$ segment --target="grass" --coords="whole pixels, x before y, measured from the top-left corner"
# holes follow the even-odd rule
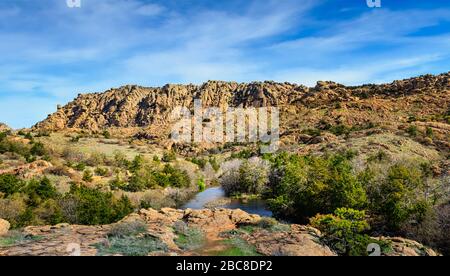
[[[18,245],[30,242],[37,241],[41,240],[44,237],[38,236],[28,236],[21,232],[17,231],[10,231],[6,236],[2,237],[0,237],[0,247],[6,247],[16,245]]]
[[[223,251],[217,253],[218,256],[261,256],[256,251],[255,247],[251,245],[244,240],[240,238],[236,237],[234,237],[224,241],[225,244],[229,246],[229,248]]]
[[[70,138],[65,137],[63,133],[52,133],[50,136],[40,140],[46,144],[50,148],[60,148],[69,147],[73,150],[81,152],[85,154],[90,154],[94,153],[103,154],[107,155],[108,157],[112,157],[117,150],[125,154],[128,159],[133,159],[136,155],[140,154],[139,150],[142,149],[148,150],[145,146],[136,148],[131,148],[129,144],[109,143],[104,143],[103,138],[83,138],[78,141],[79,142],[73,143],[70,142]],[[150,158],[155,154],[145,153],[146,157]]]
[[[194,250],[200,248],[204,245],[206,240],[205,239],[204,233],[200,229],[194,228],[188,228],[183,232],[185,233],[176,233],[178,237],[175,240],[176,245],[181,249],[184,250]]]
[[[112,226],[108,233],[108,236],[115,237],[137,236],[137,235],[145,233],[147,231],[147,227],[145,223],[142,221],[135,221],[131,222],[124,222],[116,224]]]
[[[281,223],[276,220],[272,218],[263,218],[255,225],[244,225],[240,226],[238,230],[232,230],[227,233],[234,235],[241,233],[246,233],[251,234],[255,232],[256,230],[260,229],[264,229],[270,232],[290,232],[291,228],[289,224],[287,224]]]
[[[167,251],[167,246],[161,241],[153,237],[149,237],[145,236],[141,237],[129,236],[122,237],[108,237],[108,244],[102,243],[97,244],[94,246],[98,249],[97,255],[100,256],[117,255],[130,256],[147,256],[149,253],[159,251]]]
[[[130,222],[124,222],[115,224],[108,232],[107,242],[94,245],[98,249],[97,255],[102,256],[114,255],[131,256],[147,256],[149,253],[157,251],[167,251],[167,246],[160,240],[154,237],[146,236],[147,228],[146,224],[142,221],[134,221]]]

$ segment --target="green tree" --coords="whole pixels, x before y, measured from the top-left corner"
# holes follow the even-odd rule
[[[422,219],[421,214],[425,214],[430,204],[426,199],[424,195],[425,188],[423,172],[418,168],[414,166],[406,166],[401,164],[397,164],[390,167],[386,178],[381,183],[379,188],[372,195],[372,209],[379,214],[386,224],[392,230],[398,230],[402,224],[409,220],[413,216],[420,220]]]
[[[342,207],[361,209],[365,207],[367,203],[367,196],[363,185],[353,171],[349,161],[352,155],[346,154],[337,154],[325,157],[285,155],[285,154],[272,160],[274,167],[274,172],[272,173],[269,192],[267,194],[269,205],[273,211],[277,216],[285,216],[297,219],[302,222],[306,222],[308,218],[313,216],[318,213],[331,213],[336,209]]]
[[[323,235],[322,240],[336,252],[341,255],[367,255],[367,247],[369,243],[373,242],[370,237],[363,233],[371,228],[366,220],[366,215],[364,211],[360,211],[347,208],[339,208],[332,214],[323,215],[319,214],[311,219],[310,224],[322,231]]]
[[[133,172],[135,172],[139,170],[144,166],[145,162],[145,160],[143,156],[139,154],[138,156],[137,154],[131,163],[130,166],[130,170]]]
[[[24,191],[27,195],[29,197],[28,204],[32,206],[36,206],[42,202],[48,199],[56,199],[59,195],[56,189],[52,184],[50,180],[46,177],[40,179],[34,179],[28,182],[28,183],[24,189]]]
[[[132,212],[132,209],[129,201],[124,198],[116,202],[113,198],[112,193],[107,192],[103,192],[99,189],[93,189],[83,186],[72,185],[69,193],[65,195],[64,200],[76,202],[75,207],[75,215],[76,221],[71,221],[71,223],[90,225],[109,224],[115,222],[124,216]]]
[[[0,177],[0,192],[4,193],[7,196],[12,195],[21,191],[21,190],[24,186],[24,182],[17,177],[17,176],[10,174],[1,174]]]

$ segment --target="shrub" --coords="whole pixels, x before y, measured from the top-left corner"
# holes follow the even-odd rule
[[[111,137],[111,135],[109,131],[105,130],[104,130],[102,134],[103,135],[105,139],[110,139]]]
[[[9,174],[1,174],[0,177],[0,192],[4,193],[7,196],[20,192],[20,191],[24,186],[24,182],[17,177],[17,176]]]
[[[84,171],[86,168],[86,164],[83,162],[78,162],[80,163],[76,164],[74,168],[78,171]]]
[[[418,133],[417,127],[414,125],[412,125],[408,127],[407,130],[406,130],[409,135],[413,137],[417,136],[417,131]]]
[[[389,156],[388,155],[385,151],[381,150],[376,153],[376,154],[369,156],[368,160],[366,161],[371,162],[381,162],[387,160],[388,160]]]
[[[191,162],[197,165],[202,169],[204,169],[207,163],[207,160],[206,160],[202,158],[198,158],[194,157],[190,159]]]
[[[122,179],[119,174],[117,174],[114,179],[112,179],[109,183],[111,190],[120,190],[118,189],[126,190],[127,182]]]
[[[423,219],[424,215],[430,207],[430,203],[426,196],[426,190],[423,173],[419,168],[412,166],[406,166],[401,164],[397,164],[390,167],[386,177],[382,179],[378,188],[371,192],[370,196],[372,203],[372,209],[381,216],[387,226],[392,230],[398,230],[400,226],[414,216],[419,222]]]
[[[214,171],[217,172],[219,171],[220,167],[219,163],[218,163],[216,158],[215,157],[211,157],[209,160],[209,162],[211,165]]]
[[[110,172],[108,168],[98,167],[95,170],[95,174],[99,176],[103,176],[103,177],[108,175]]]
[[[194,250],[199,248],[203,246],[205,242],[205,236],[203,231],[197,228],[194,228],[186,226],[187,227],[182,228],[179,226],[174,229],[178,237],[175,240],[176,245],[181,249],[184,250]]]
[[[191,182],[190,178],[186,171],[179,169],[168,164],[166,165],[165,165],[162,171],[156,171],[153,173],[154,179],[159,186],[164,187],[170,187],[168,186],[180,188],[190,186],[190,182]]]
[[[86,182],[92,182],[93,180],[93,172],[89,169],[88,169],[83,172],[82,180]]]
[[[120,151],[115,151],[114,153],[114,157],[115,165],[118,167],[125,168],[129,168],[130,164],[130,161],[126,158],[125,154],[124,154]]]
[[[148,189],[154,188],[158,185],[157,181],[156,181],[152,170],[148,168],[142,168],[138,170],[134,172],[134,173],[130,178],[128,185],[124,186],[123,189],[127,191],[134,192],[142,191]]]
[[[274,165],[274,171],[271,176],[270,187],[267,194],[269,205],[272,210],[277,216],[294,218],[302,222],[306,222],[308,218],[313,216],[318,213],[332,213],[336,208],[345,207],[359,209],[364,207],[367,203],[366,193],[362,183],[355,175],[353,171],[347,155],[337,154],[325,157],[321,157],[307,156],[303,157],[283,154],[272,161]]]
[[[427,127],[426,130],[426,137],[433,138],[434,135],[433,130],[431,127]]]
[[[221,184],[225,191],[229,195],[238,195],[244,193],[253,194],[257,195],[263,193],[265,190],[269,180],[269,170],[270,168],[266,161],[258,158],[252,158],[254,159],[247,160],[242,163],[237,171],[233,170],[228,171],[221,179]]]
[[[79,135],[71,137],[70,142],[74,143],[78,143],[79,141],[82,137]]]
[[[345,125],[341,124],[334,126],[332,126],[329,130],[330,132],[337,136],[343,135],[345,134],[349,134],[351,132],[351,128]]]
[[[2,131],[4,132],[0,132],[0,142],[3,142],[5,139],[6,141],[6,139],[10,133],[9,131]]]
[[[160,158],[156,155],[154,155],[152,159],[153,161],[159,163],[161,161]]]
[[[27,235],[21,231],[13,230],[14,231],[9,231],[6,236],[2,237],[0,237],[0,247],[6,247],[15,245],[19,245],[35,241],[41,240],[42,238],[41,236]]]
[[[32,132],[29,132],[25,134],[24,137],[24,138],[30,140],[28,141],[33,141],[33,137],[31,133]]]
[[[306,129],[302,131],[302,133],[312,136],[317,137],[315,136],[320,136],[322,134],[320,129],[313,129],[309,128],[311,129]]]
[[[130,166],[130,170],[133,172],[135,172],[143,168],[144,164],[145,164],[145,160],[143,156],[141,155],[136,155],[132,162],[131,162]]]
[[[105,154],[97,152],[92,152],[87,160],[85,160],[85,164],[91,166],[95,166],[104,165],[107,161],[108,158],[107,157]]]
[[[238,237],[232,237],[229,239],[223,242],[231,248],[229,248],[223,251],[217,253],[218,256],[259,256],[261,255],[256,252],[256,248],[243,239]]]
[[[30,150],[28,145],[25,144],[17,141],[12,141],[8,139],[7,140],[7,135],[0,139],[0,153],[3,154],[8,152],[15,153],[19,155],[24,157],[31,156]]]
[[[10,222],[12,229],[17,228],[21,223],[20,219],[22,214],[26,211],[27,206],[23,195],[16,194],[8,198],[0,199],[0,218],[3,218]]]
[[[24,189],[24,193],[28,196],[28,205],[36,206],[43,201],[50,199],[56,199],[59,195],[55,187],[51,184],[50,180],[46,177],[40,179],[34,179],[29,182]]]
[[[52,133],[48,130],[40,130],[36,135],[36,137],[49,137],[51,134]]]
[[[68,202],[73,201],[74,210],[74,215],[71,217],[76,219],[76,221],[68,221],[73,224],[94,225],[103,224],[109,224],[119,220],[133,211],[130,201],[125,196],[118,201],[115,201],[111,193],[102,191],[98,189],[93,189],[83,186],[72,185],[69,193],[64,196],[64,199]]]
[[[237,153],[232,153],[230,157],[232,159],[248,159],[254,156],[254,152],[248,149],[245,149]]]
[[[160,209],[164,207],[172,207],[172,208],[176,207],[177,203],[170,197],[166,196],[162,190],[153,190],[144,194],[144,195],[141,199],[140,204],[140,208],[149,209],[149,208],[156,209]]]
[[[35,142],[37,143],[33,143],[33,145],[30,150],[30,152],[32,155],[39,156],[43,156],[47,154],[47,152],[44,145],[40,142]]]
[[[110,255],[117,255],[117,254],[125,256],[148,256],[149,253],[157,251],[167,251],[167,246],[163,242],[156,238],[147,236],[141,237],[128,236],[126,237],[109,237],[107,243],[100,243],[95,246],[98,250],[97,255],[101,256]]]
[[[263,218],[258,222],[258,226],[265,229],[269,229],[273,227],[279,223],[274,219],[272,218]]]
[[[119,220],[128,215],[134,211],[134,208],[130,200],[127,196],[124,195],[123,194],[119,200],[113,200],[113,212],[112,221],[115,221]]]
[[[162,161],[165,162],[171,162],[176,160],[176,155],[174,151],[168,151],[163,154]]]
[[[202,192],[206,189],[206,184],[203,178],[199,178],[201,179],[198,179],[197,183],[198,189],[201,193]]]
[[[366,220],[365,212],[346,208],[337,208],[334,214],[322,215],[316,215],[310,222],[312,226],[317,228],[322,231],[324,235],[322,239],[328,246],[341,255],[367,255],[367,246],[372,242],[371,238],[363,233],[371,228],[370,227]]]
[[[29,222],[26,224],[40,225],[44,225],[48,224],[53,225],[64,222],[64,217],[61,208],[58,203],[55,199],[49,199],[44,201],[35,208],[34,208],[32,212],[31,223]]]

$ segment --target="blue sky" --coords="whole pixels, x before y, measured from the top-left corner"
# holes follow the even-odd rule
[[[98,92],[126,84],[137,84],[147,86],[158,86],[168,83],[201,83],[210,79],[245,82],[257,80],[289,81],[313,86],[317,80],[334,80],[348,85],[385,82],[427,73],[442,73],[450,70],[450,0],[382,0],[382,8],[369,8],[364,0],[183,0],[81,0],[81,8],[68,8],[65,0],[2,0],[0,7],[0,120],[16,128],[31,126],[56,110],[56,104],[66,104],[79,93]]]

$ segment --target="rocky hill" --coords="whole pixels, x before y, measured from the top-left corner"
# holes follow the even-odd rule
[[[29,226],[19,233],[10,233],[9,244],[0,246],[0,256],[27,256],[52,255],[61,256],[73,254],[79,254],[84,256],[101,255],[179,255],[183,256],[196,255],[219,255],[234,252],[229,250],[239,250],[247,255],[286,256],[336,256],[334,252],[320,241],[322,235],[319,230],[308,226],[275,224],[268,226],[264,219],[256,215],[252,215],[240,210],[219,209],[209,210],[179,210],[164,208],[160,211],[149,209],[142,209],[138,213],[132,214],[115,224],[99,226],[84,226],[61,224],[54,226]],[[382,237],[377,239],[388,245],[381,255],[396,256],[437,256],[436,252],[414,241],[401,238],[386,238]],[[200,233],[192,229],[201,229]]]
[[[12,129],[7,125],[5,124],[0,122],[0,132],[10,131]]]
[[[281,115],[281,133],[283,137],[295,134],[294,141],[302,129],[310,127],[321,127],[325,124],[332,125],[345,124],[351,126],[368,124],[396,125],[410,121],[431,118],[439,123],[444,115],[448,114],[448,105],[450,101],[450,72],[436,76],[427,75],[380,85],[366,85],[349,87],[333,82],[318,82],[315,87],[309,88],[305,86],[289,83],[263,82],[245,83],[209,81],[201,85],[168,85],[158,88],[151,88],[129,85],[99,93],[79,94],[77,98],[63,107],[59,106],[57,111],[42,122],[36,124],[35,129],[46,129],[52,131],[70,129],[81,129],[95,132],[108,128],[128,129],[127,134],[132,135],[144,131],[147,138],[167,137],[170,125],[169,114],[175,106],[184,106],[192,108],[194,99],[201,99],[204,106],[233,107],[242,107],[279,106]],[[443,127],[436,123],[435,128]]]

